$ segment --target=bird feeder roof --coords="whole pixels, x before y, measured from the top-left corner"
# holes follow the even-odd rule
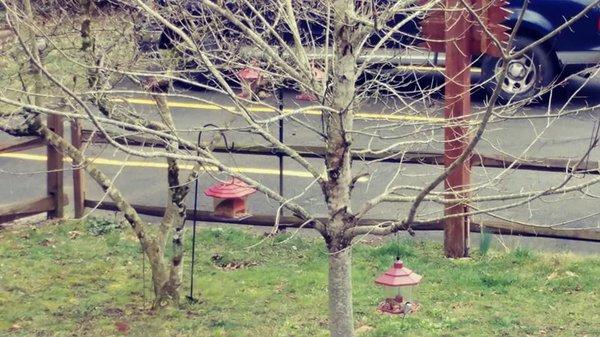
[[[216,184],[212,186],[205,190],[205,195],[217,198],[227,199],[236,198],[240,198],[251,194],[256,192],[256,189],[255,189],[244,182],[235,178],[233,178],[226,182]]]
[[[253,68],[247,67],[237,72],[237,75],[240,79],[245,80],[255,80],[260,78],[260,72]]]
[[[390,269],[389,269],[375,280],[375,283],[380,285],[393,287],[397,287],[418,285],[423,277],[415,273],[411,270],[403,266],[403,261],[397,260]]]

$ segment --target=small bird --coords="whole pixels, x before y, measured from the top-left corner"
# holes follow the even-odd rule
[[[403,305],[403,312],[404,316],[405,316],[411,312],[413,306],[411,302],[405,302]]]

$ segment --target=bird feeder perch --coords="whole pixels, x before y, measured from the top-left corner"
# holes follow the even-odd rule
[[[216,184],[205,190],[205,195],[209,196],[214,198],[214,215],[221,218],[237,220],[250,216],[248,213],[247,204],[247,197],[251,194],[255,193],[257,189],[255,189],[239,179],[233,178],[226,182]]]
[[[415,273],[411,270],[405,267],[401,260],[397,260],[385,273],[376,278],[375,283],[384,287],[386,294],[385,300],[379,304],[378,308],[382,313],[397,314],[407,314],[417,309],[417,304],[413,299],[415,289],[421,282],[422,276]]]

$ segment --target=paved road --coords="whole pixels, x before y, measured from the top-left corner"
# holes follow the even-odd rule
[[[590,80],[571,101],[570,96],[585,82],[578,80],[555,91],[551,103],[545,102],[515,111],[514,116],[537,117],[532,119],[515,119],[494,121],[477,150],[485,154],[502,153],[516,156],[545,157],[578,157],[585,151],[600,114],[600,82],[600,78]],[[405,150],[441,150],[443,137],[440,121],[442,116],[442,103],[434,101],[431,105],[415,104],[408,109],[396,101],[379,100],[362,106],[354,129],[389,137],[375,140],[362,134],[356,134],[355,146],[379,148],[401,141]],[[108,147],[97,145],[89,148],[88,153],[99,156],[97,162],[115,181],[131,202],[158,205],[165,204],[166,179],[164,173],[165,164],[161,161],[129,157]],[[577,227],[600,226],[599,202],[580,193],[571,193],[563,195],[544,198],[522,206],[497,212],[502,217],[545,225],[560,224]],[[44,188],[44,152],[40,149],[25,153],[0,155],[0,175],[3,186],[0,195],[7,202],[40,195]],[[526,171],[504,171],[503,179],[489,182],[503,170],[496,169],[473,168],[473,183],[482,186],[479,195],[491,195],[549,188],[558,184],[565,178],[563,174]],[[171,99],[176,124],[186,139],[195,140],[197,133],[193,130],[209,122],[219,125],[230,119],[230,115],[203,102],[186,98]],[[297,196],[297,202],[319,214],[324,214],[325,208],[319,189],[313,185],[310,176],[289,159],[285,159],[285,179],[284,194],[289,197]],[[355,172],[369,172],[372,178],[360,180],[354,194],[354,210],[368,198],[377,195],[400,166],[393,164],[355,162]],[[223,160],[276,190],[278,186],[277,157],[238,155],[220,155]],[[441,171],[439,167],[420,165],[403,165],[401,178],[396,182],[408,185],[423,186]],[[285,142],[295,145],[320,145],[316,134],[288,120],[285,126]],[[377,218],[399,216],[406,213],[408,204],[385,204],[375,209],[370,215]],[[255,214],[273,214],[278,205],[260,195],[253,195],[249,204]],[[240,144],[263,143],[261,139],[243,132],[229,134],[229,140]],[[145,97],[132,97],[130,103],[140,112],[150,115],[155,113]],[[314,111],[297,117],[304,123],[314,128],[320,128],[320,118]],[[182,90],[180,94],[228,104],[224,98],[211,96],[204,92],[187,91]],[[442,211],[440,205],[424,204],[421,213],[424,218],[434,217]],[[567,109],[581,111],[558,118],[543,117],[550,111],[556,111],[568,103]],[[204,189],[214,182],[213,175],[223,177],[215,172],[208,172],[200,178],[200,189]],[[293,99],[294,92],[285,93],[284,105],[289,110],[302,104]],[[88,185],[88,198],[98,199],[104,196],[91,181]],[[485,98],[482,94],[474,94],[475,114],[482,111]],[[200,204],[202,209],[210,209],[212,201],[201,195]],[[589,176],[579,176],[574,179],[578,184],[595,178]],[[475,205],[481,208],[502,206],[501,202]],[[273,115],[258,108],[257,115],[260,119]],[[591,194],[600,195],[600,186],[593,186],[587,191]],[[600,150],[594,149],[590,159],[600,160]],[[278,132],[277,123],[268,126],[274,135]],[[322,168],[322,160],[314,159],[311,163]],[[237,121],[232,124],[232,129],[243,126],[243,122]],[[188,204],[192,206],[192,198],[188,197]]]

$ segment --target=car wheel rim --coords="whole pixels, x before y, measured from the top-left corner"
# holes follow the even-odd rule
[[[538,72],[533,61],[532,57],[528,55],[525,55],[520,58],[512,60],[509,63],[506,75],[502,84],[501,89],[505,92],[512,95],[519,95],[528,92],[535,84],[538,76]],[[499,61],[496,66],[497,81],[499,78],[500,70],[504,62]]]

